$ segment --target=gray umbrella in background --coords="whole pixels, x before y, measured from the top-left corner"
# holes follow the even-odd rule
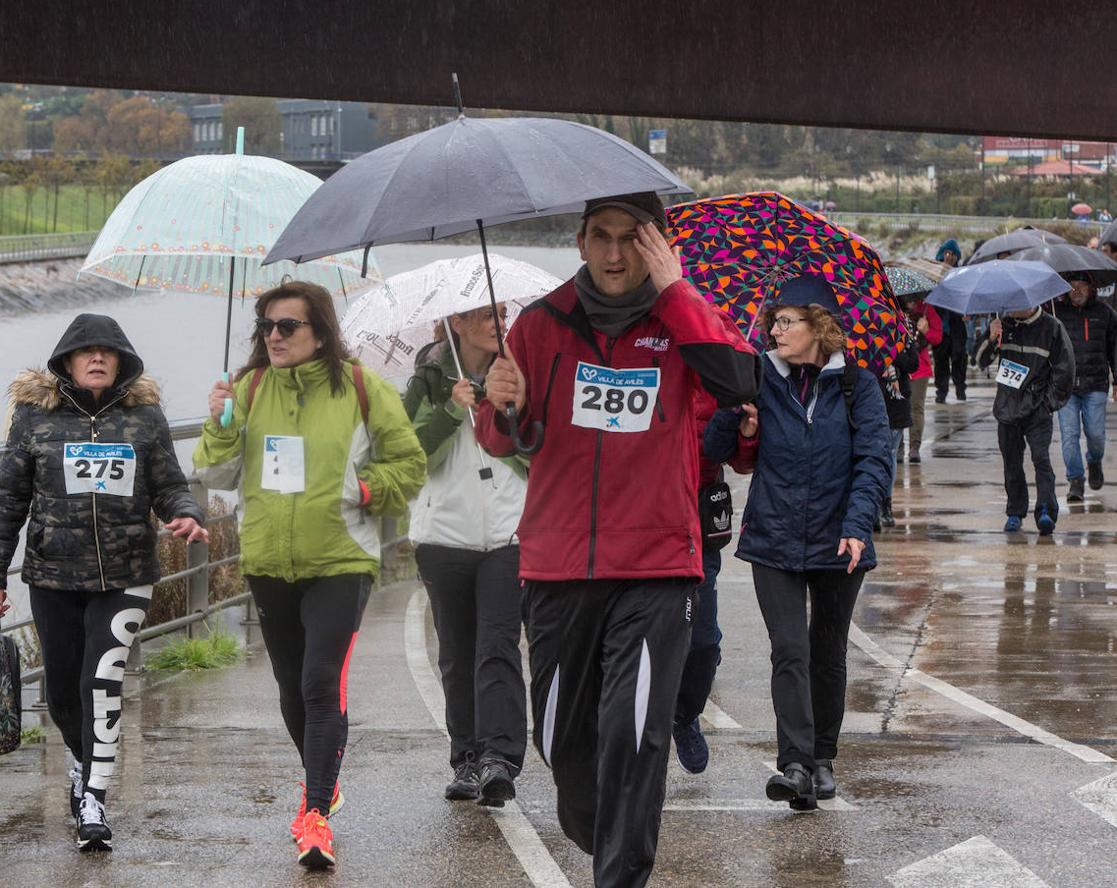
[[[1071,286],[1045,262],[994,260],[974,266],[966,266],[952,270],[928,296],[926,301],[931,305],[963,314],[997,314],[1036,307],[1068,291]]]
[[[484,227],[568,213],[581,213],[587,199],[636,192],[655,192],[662,195],[691,193],[683,181],[632,144],[599,129],[561,119],[541,118],[466,118],[454,74],[459,117],[450,123],[394,142],[359,157],[330,177],[293,217],[268,254],[263,264],[286,259],[300,262],[339,252],[341,244],[357,249],[395,242],[437,239],[473,230],[479,231],[494,312],[499,299],[492,286]],[[535,452],[542,443],[543,425],[533,422],[534,443],[526,447],[519,439],[514,407],[505,408],[515,444],[522,454]],[[498,332],[499,354],[504,357],[503,341]]]
[[[1098,246],[1105,244],[1117,245],[1117,222],[1112,222],[1103,231],[1098,240]]]
[[[1014,231],[988,239],[975,252],[966,263],[972,265],[997,259],[1000,253],[1012,253],[1047,243],[1052,244],[1066,244],[1065,238],[1043,229],[1029,228],[1021,228]]]
[[[1102,252],[1087,247],[1068,244],[1046,244],[1014,253],[1007,261],[1042,261],[1061,274],[1076,272],[1088,272],[1096,285],[1105,285],[1117,282],[1117,263]]]

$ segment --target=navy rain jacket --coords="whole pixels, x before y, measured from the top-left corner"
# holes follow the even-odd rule
[[[876,378],[864,369],[858,370],[849,413],[841,387],[845,363],[842,353],[835,353],[823,369],[807,406],[801,404],[791,389],[789,365],[771,351],[765,354],[759,405],[759,448],[736,553],[743,560],[787,571],[846,569],[849,555],[836,556],[840,539],[850,537],[866,542],[859,565],[869,570],[876,565],[872,536],[873,521],[890,486],[891,437],[883,398]],[[730,410],[719,410],[707,425],[703,447],[708,458],[721,461],[735,449],[739,415]]]

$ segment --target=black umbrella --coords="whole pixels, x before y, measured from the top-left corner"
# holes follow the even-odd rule
[[[1044,262],[1057,272],[1064,275],[1074,272],[1088,272],[1096,285],[1105,285],[1117,282],[1117,263],[1100,251],[1081,246],[1066,244],[1046,244],[1014,253],[1009,260],[1028,260]]]
[[[968,260],[967,264],[971,265],[995,259],[1002,253],[1013,253],[1046,243],[1053,244],[1066,244],[1065,238],[1043,229],[1021,228],[1005,234],[996,236],[985,241]]]
[[[460,114],[455,121],[389,144],[359,157],[329,178],[296,213],[265,259],[265,264],[287,258],[298,262],[363,247],[367,253],[370,246],[404,241],[433,240],[476,229],[479,233],[494,311],[498,300],[493,291],[484,231],[486,226],[582,211],[587,199],[636,192],[655,192],[662,195],[690,193],[690,187],[634,145],[599,129],[565,120],[544,118],[468,118],[464,114],[455,74],[454,86]],[[533,423],[535,439],[530,448],[519,441],[515,410],[511,404],[505,408],[517,450],[532,454],[542,445],[542,423]],[[498,329],[499,355],[505,356],[503,340]]]

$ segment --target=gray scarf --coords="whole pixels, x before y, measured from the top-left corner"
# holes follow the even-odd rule
[[[592,327],[612,338],[618,337],[650,311],[659,294],[649,278],[633,291],[618,297],[603,296],[595,288],[587,266],[583,265],[575,275],[574,282],[579,301],[586,312]]]

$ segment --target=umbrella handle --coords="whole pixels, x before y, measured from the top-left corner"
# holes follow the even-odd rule
[[[504,415],[509,425],[511,438],[518,453],[527,456],[537,453],[544,444],[544,424],[540,421],[532,421],[531,426],[531,443],[527,444],[520,438],[519,423],[516,407],[510,402],[504,409]]]
[[[233,399],[226,398],[224,401],[224,409],[220,421],[221,427],[226,428],[230,425],[233,415],[233,410],[234,404]],[[222,379],[225,383],[229,381],[229,374],[227,371],[222,374]]]

